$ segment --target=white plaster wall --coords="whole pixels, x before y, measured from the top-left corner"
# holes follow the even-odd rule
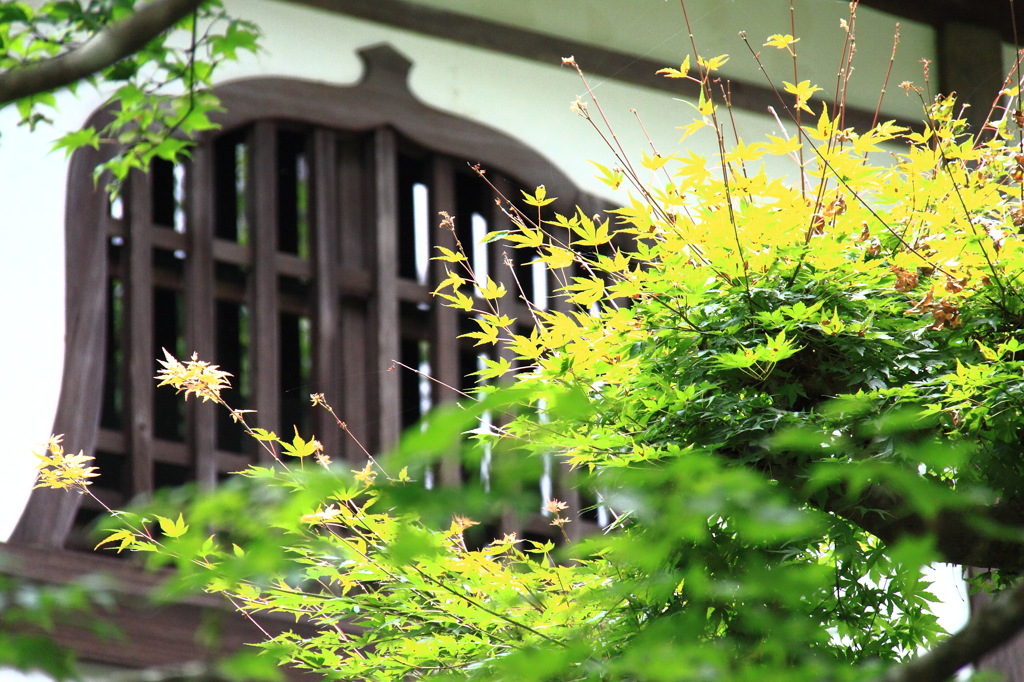
[[[744,30],[754,51],[759,52],[766,71],[780,89],[784,80],[794,82],[792,59],[785,51],[761,46],[771,34],[793,34],[801,40],[794,46],[798,56],[798,80],[808,79],[831,93],[835,88],[846,36],[839,22],[849,19],[849,2],[842,0],[796,0],[791,23],[790,0],[591,0],[517,0],[513,2],[481,2],[477,0],[411,0],[415,2],[510,25],[527,27],[541,33],[575,39],[676,67],[693,50],[683,12],[684,3],[698,52],[706,58],[728,53],[731,59],[720,72],[728,77],[768,86],[767,80],[738,34]],[[935,58],[935,30],[923,24],[900,19],[866,7],[859,7],[855,23],[856,53],[848,93],[848,103],[874,111],[887,72],[897,20],[900,24],[900,41],[883,110],[889,117],[900,115],[917,120],[921,110],[919,101],[906,96],[895,87],[905,79],[922,85],[923,71],[919,60]]]
[[[0,538],[8,537],[32,489],[35,459],[30,451],[49,437],[60,386],[64,345],[64,179],[67,167],[63,155],[48,153],[57,132],[79,127],[91,110],[90,104],[63,96],[55,127],[42,126],[33,135],[15,126],[18,117],[9,109],[0,112],[0,263],[0,378],[0,463]]]

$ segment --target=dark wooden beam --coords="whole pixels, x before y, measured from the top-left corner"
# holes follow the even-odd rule
[[[272,635],[291,630],[305,637],[313,634],[314,628],[292,617],[258,614],[251,621],[235,611],[225,599],[214,595],[195,595],[175,604],[159,603],[154,598],[165,575],[142,572],[137,563],[127,558],[6,544],[1,546],[4,557],[3,574],[35,583],[62,585],[99,575],[112,600],[112,606],[57,622],[52,634],[57,644],[73,650],[81,661],[125,668],[173,667],[192,662],[208,662],[265,639],[259,628]],[[285,679],[296,682],[320,679],[319,676],[283,667]],[[93,628],[102,623],[113,627],[102,634]],[[343,625],[350,633],[356,630]]]
[[[939,90],[943,93],[956,93],[958,102],[969,106],[963,115],[971,125],[973,132],[979,132],[990,118],[997,94],[1003,89],[1004,68],[1002,61],[1002,47],[997,30],[979,25],[950,20],[939,26],[937,40],[939,68]]]
[[[908,19],[937,27],[945,23],[954,22],[969,24],[997,32],[1003,41],[1011,43],[1019,42],[1024,36],[1024,4],[1018,0],[861,0],[860,5],[865,6]]]
[[[688,80],[666,78],[657,74],[658,70],[671,65],[630,53],[599,47],[589,43],[541,33],[401,0],[292,0],[295,3],[375,22],[437,38],[558,67],[564,57],[572,56],[588,76],[596,76],[671,93],[679,98],[698,99],[700,86]],[[768,106],[774,106],[785,119],[785,104],[769,86],[747,81],[732,81],[730,85],[732,104],[738,108],[765,114]],[[845,123],[860,130],[869,129],[874,118],[874,111],[850,106],[846,111]],[[811,99],[811,107],[820,112],[822,100]],[[915,124],[919,122],[899,120],[900,125]]]

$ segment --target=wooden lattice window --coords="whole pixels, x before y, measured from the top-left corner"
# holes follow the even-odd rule
[[[462,244],[477,244],[485,233],[507,224],[491,193],[466,162],[482,164],[497,187],[510,197],[517,184],[505,172],[547,187],[570,206],[579,201],[571,184],[542,158],[503,134],[428,108],[410,96],[404,83],[410,64],[388,47],[362,50],[368,73],[358,87],[341,88],[279,80],[242,81],[219,89],[226,108],[220,131],[203,140],[187,163],[155,162],[149,174],[133,176],[115,201],[93,187],[90,172],[103,152],[78,152],[71,167],[68,221],[68,353],[56,431],[68,434],[69,447],[94,454],[101,471],[93,489],[115,508],[158,488],[192,482],[210,486],[262,455],[223,411],[197,401],[185,402],[152,380],[163,347],[182,358],[194,351],[236,375],[228,398],[235,407],[258,410],[257,424],[284,434],[315,432],[333,457],[360,463],[365,454],[325,414],[309,408],[309,393],[324,393],[368,450],[382,451],[433,404],[453,398],[443,386],[468,387],[466,375],[479,369],[477,348],[455,340],[471,321],[435,303],[429,292],[444,275],[439,263],[429,260],[433,244],[454,248],[454,236],[437,228],[439,210],[453,212]],[[12,542],[85,549],[84,528],[100,511],[83,498],[36,490]],[[548,273],[528,264],[529,253],[514,253],[519,281],[536,306],[554,305]],[[493,246],[473,246],[473,268],[516,290],[502,253]],[[454,487],[481,471],[468,471],[460,462],[445,462],[428,478],[429,484]],[[493,530],[544,533],[542,520],[505,518]],[[536,477],[523,486],[557,486],[550,467],[539,461]],[[525,321],[531,319],[524,302],[506,312]],[[434,383],[415,371],[393,369],[395,362],[439,379]]]

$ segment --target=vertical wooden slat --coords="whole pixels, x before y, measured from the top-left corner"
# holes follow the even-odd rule
[[[372,151],[374,184],[373,193],[373,237],[375,241],[374,297],[375,349],[374,365],[377,370],[378,446],[382,451],[397,443],[399,431],[400,389],[398,373],[393,369],[393,363],[399,356],[399,326],[397,282],[398,255],[397,240],[398,229],[397,162],[397,145],[394,133],[390,129],[380,128],[374,134]]]
[[[128,359],[127,402],[129,406],[128,433],[129,454],[131,458],[131,494],[151,492],[153,485],[152,439],[153,435],[153,391],[156,360],[153,356],[153,300],[152,207],[149,177],[141,172],[133,172],[127,188],[129,229],[127,239],[127,328],[130,339],[128,346]]]
[[[219,360],[215,356],[215,324],[213,246],[214,233],[213,220],[215,210],[213,188],[214,159],[211,144],[196,147],[186,174],[186,229],[188,248],[186,267],[185,298],[186,314],[185,332],[189,347],[202,359],[217,364]],[[213,486],[217,480],[216,439],[216,409],[222,409],[206,401],[189,401],[190,432],[189,437],[197,483],[201,486]]]
[[[339,213],[337,191],[338,180],[337,138],[333,132],[318,128],[313,134],[311,173],[312,256],[315,275],[315,307],[313,375],[316,379],[316,391],[324,393],[330,404],[337,405],[342,393],[339,378],[339,350],[338,241]],[[315,430],[328,455],[335,457],[342,456],[342,433],[325,410],[317,408],[313,421]]]
[[[280,420],[279,397],[279,317],[277,271],[276,267],[278,202],[276,148],[276,130],[270,122],[259,122],[254,127],[248,172],[251,182],[247,182],[246,208],[248,212],[248,224],[252,226],[253,272],[250,282],[250,367],[256,423],[270,430],[278,430]],[[270,457],[261,448],[260,457],[265,460]]]
[[[458,311],[443,304],[440,299],[436,299],[432,309],[434,322],[430,342],[432,352],[431,365],[435,380],[432,384],[432,397],[434,406],[457,399],[458,395],[449,387],[458,389],[462,380],[459,366]],[[430,196],[431,243],[454,251],[456,247],[454,234],[450,230],[437,228],[439,212],[445,211],[453,215],[456,209],[455,194],[454,163],[449,157],[434,155],[431,169]],[[456,453],[440,461],[439,482],[442,486],[459,486],[462,476],[461,458]],[[429,282],[431,287],[436,287],[447,275],[444,261],[431,261]]]
[[[338,185],[336,190],[339,204],[338,213],[340,222],[338,238],[339,250],[339,260],[342,270],[372,270],[373,237],[368,233],[369,219],[364,217],[365,212],[372,209],[367,188],[372,178],[367,177],[367,164],[366,151],[367,139],[346,139],[341,142],[338,151]]]
[[[372,449],[376,447],[376,432],[371,427],[370,413],[375,411],[375,392],[371,390],[374,375],[373,352],[370,347],[371,327],[367,319],[369,307],[365,300],[344,299],[340,304],[338,338],[339,342],[338,365],[332,372],[340,381],[343,393],[335,398],[334,407],[351,432],[343,438],[341,452],[346,461],[357,463],[365,459],[356,438]],[[361,143],[349,140],[339,149],[337,194],[339,226],[338,240],[340,251],[338,258],[342,277],[349,273],[373,271],[373,264],[367,254],[372,253],[374,236],[367,226],[364,210],[373,207],[367,206],[365,169],[366,161]]]

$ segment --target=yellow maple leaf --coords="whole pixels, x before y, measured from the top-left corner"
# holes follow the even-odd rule
[[[772,34],[762,46],[771,46],[780,49],[788,49],[791,45],[800,40],[799,38],[795,38],[791,35]]]
[[[593,161],[590,161],[602,174],[597,178],[603,183],[615,190],[619,188],[623,181],[624,177],[623,170],[616,168],[609,169],[609,168]]]
[[[521,190],[523,197],[524,204],[525,203],[532,206],[541,207],[549,204],[555,201],[556,197],[546,198],[546,189],[544,185],[538,185],[533,195]]]
[[[782,138],[769,134],[765,137],[771,142],[765,145],[765,152],[772,155],[786,155],[794,153],[800,148],[801,144],[799,137]]]
[[[451,307],[468,312],[473,311],[473,299],[470,297],[457,291],[453,294],[448,294],[437,292],[433,294],[449,301],[450,308]]]
[[[507,348],[516,354],[517,358],[530,359],[535,359],[541,355],[542,349],[540,335],[537,329],[533,328],[528,336],[519,335],[513,334],[510,341],[506,345]]]
[[[538,248],[543,244],[544,236],[542,231],[525,227],[521,227],[519,233],[511,232],[505,235],[505,240],[514,244],[514,248]]]
[[[664,68],[657,71],[656,74],[665,76],[669,78],[685,78],[688,76],[688,72],[690,68],[690,58],[688,54],[678,69],[670,68]]]
[[[495,345],[498,340],[498,328],[480,321],[479,324],[481,331],[477,332],[472,332],[461,335],[457,338],[469,338],[478,339],[474,345],[489,344]]]
[[[574,284],[564,287],[568,291],[576,292],[569,296],[569,301],[581,306],[588,307],[604,297],[604,283],[599,278],[587,277],[573,277]]]
[[[598,246],[611,240],[609,229],[608,221],[606,220],[597,224],[591,219],[581,213],[577,224],[573,225],[571,229],[580,237],[574,242],[579,245],[590,246]]]
[[[436,295],[443,289],[448,286],[452,286],[454,290],[458,290],[467,280],[459,275],[449,271],[446,278],[438,285],[433,293]]]
[[[352,470],[354,479],[366,486],[372,485],[378,473],[374,469],[372,461],[367,461],[362,470]]]
[[[709,72],[715,71],[725,64],[729,60],[729,55],[723,54],[707,60],[698,56],[698,63]]]
[[[482,286],[478,283],[477,287],[482,297],[489,300],[503,297],[507,291],[504,285],[494,282],[489,276],[486,281]]]
[[[460,253],[454,252],[442,246],[435,246],[435,248],[441,252],[441,255],[432,257],[431,260],[439,260],[449,262],[459,262],[467,260],[466,256]]]
[[[807,105],[807,103],[814,93],[823,90],[821,88],[811,85],[809,80],[804,80],[795,85],[786,81],[783,81],[785,91],[795,95],[797,99],[796,104],[797,108],[801,109],[810,113],[814,113]]]
[[[705,127],[710,127],[710,124],[702,120],[695,119],[691,124],[678,127],[678,129],[683,131],[683,135],[678,141],[681,142],[699,130]]]
[[[546,254],[541,256],[539,260],[543,262],[553,269],[562,269],[571,265],[575,260],[575,255],[571,250],[555,246],[549,245],[545,247],[546,249]]]

